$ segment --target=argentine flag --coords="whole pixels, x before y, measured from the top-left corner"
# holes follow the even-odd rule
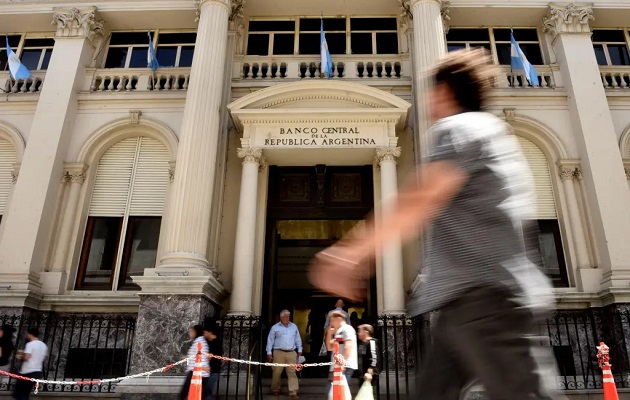
[[[513,32],[511,32],[511,66],[512,70],[518,70],[523,71],[529,83],[533,86],[539,86],[539,81],[537,73],[534,68],[529,62],[516,41],[513,35]]]
[[[323,26],[323,18],[321,21],[321,26],[320,37],[321,41],[320,45],[321,61],[321,73],[327,75],[328,79],[331,79],[333,76],[333,65],[325,37]]]
[[[8,64],[11,76],[16,80],[27,79],[32,77],[31,73],[21,62],[19,58],[12,50],[9,45],[8,38],[6,36],[6,49],[8,60]]]
[[[157,58],[155,54],[154,48],[150,32],[148,32],[149,42],[149,46],[147,54],[147,66],[151,69],[154,74],[155,70],[160,67]]]

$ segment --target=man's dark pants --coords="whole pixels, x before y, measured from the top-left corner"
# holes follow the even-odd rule
[[[424,400],[459,400],[463,389],[475,380],[484,386],[487,396],[492,400],[515,400],[552,399],[551,395],[545,391],[536,370],[542,367],[532,355],[533,348],[536,344],[531,336],[535,328],[534,317],[530,310],[520,308],[510,298],[509,292],[489,287],[479,287],[471,290],[439,310],[436,323],[431,330],[432,343],[426,352],[416,383],[417,398]],[[553,367],[554,362],[547,359],[547,366]]]
[[[34,382],[22,380],[17,380],[16,383],[13,395],[14,399],[19,400],[28,400],[31,392],[34,386]],[[38,379],[43,377],[42,371],[37,371],[39,372],[35,372],[24,374],[22,375],[30,378],[34,378]]]

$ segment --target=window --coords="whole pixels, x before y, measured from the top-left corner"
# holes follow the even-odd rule
[[[0,221],[6,210],[8,200],[13,184],[12,172],[14,168],[14,164],[17,163],[17,153],[12,143],[4,139],[0,139]]]
[[[594,49],[598,64],[604,66],[625,66],[630,65],[630,58],[627,45],[628,41],[627,32],[622,30],[593,30],[592,39]]]
[[[323,26],[330,54],[398,54],[398,40],[397,19],[393,17],[387,18],[359,18],[340,17],[336,18],[323,18]],[[250,20],[247,45],[247,54],[260,56],[277,55],[320,55],[320,34],[322,19],[318,17],[310,18],[305,17],[293,20]]]
[[[149,39],[146,32],[114,32],[111,36],[105,61],[104,68],[147,68],[147,56]],[[173,33],[156,31],[158,32],[152,32],[152,40],[156,50],[156,56],[161,67],[191,67],[192,61],[196,36],[196,32],[187,32]]]
[[[28,38],[24,40],[24,44],[21,50],[21,61],[24,66],[30,70],[46,70],[50,61],[54,44],[54,38]]]
[[[46,70],[50,61],[54,45],[54,38],[30,37],[26,35],[8,35],[9,44],[13,51],[19,56],[22,63],[28,69],[32,71],[41,70]],[[0,42],[0,70],[8,70],[6,47],[6,42],[3,38]]]
[[[511,65],[511,47],[510,28],[451,28],[446,36],[448,51],[454,51],[467,48],[483,47],[491,53],[496,63],[500,65]],[[534,65],[544,65],[537,29],[533,28],[514,28],[513,33],[516,40],[530,63]]]
[[[533,176],[536,195],[536,220],[524,224],[524,229],[534,228],[523,233],[527,241],[527,248],[533,250],[537,263],[552,281],[555,287],[567,287],[569,284],[557,213],[549,166],[546,156],[536,144],[520,136],[516,136]]]
[[[194,47],[196,39],[196,33],[158,33],[155,40],[156,52],[156,56],[161,67],[191,67],[194,51]]]
[[[157,140],[145,137],[134,137],[116,143],[102,156],[97,168],[81,255],[76,289],[121,290],[138,290],[137,286],[133,284],[132,277],[142,275],[144,269],[155,267],[163,206],[168,180],[168,169],[169,155],[167,149]]]

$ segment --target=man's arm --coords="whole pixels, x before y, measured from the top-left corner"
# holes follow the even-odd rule
[[[355,300],[360,299],[360,292],[348,282],[364,280],[369,273],[363,264],[374,256],[377,250],[388,244],[392,238],[404,242],[416,237],[418,232],[427,225],[435,214],[446,206],[459,192],[467,180],[468,174],[452,161],[437,161],[419,167],[418,172],[423,178],[418,186],[414,180],[407,184],[393,200],[395,204],[377,226],[373,215],[369,218],[363,228],[354,230],[345,238],[333,246],[317,255],[314,267],[310,271],[310,277],[313,284],[325,291]]]
[[[298,327],[294,323],[295,331],[295,344],[297,351],[298,355],[302,355],[303,351],[303,349],[301,337]]]
[[[275,325],[273,325],[270,330],[269,334],[268,335],[266,350],[268,356],[272,356],[272,352],[274,343],[275,335],[275,330],[274,332]]]

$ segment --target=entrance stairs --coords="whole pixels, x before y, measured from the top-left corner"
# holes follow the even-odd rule
[[[328,396],[328,393],[331,383],[327,378],[302,378],[299,382],[299,400],[327,400]],[[271,392],[271,379],[266,378],[262,380],[263,389],[262,390],[264,400],[290,400],[288,393],[287,380],[283,376],[281,392],[279,396],[274,396]],[[353,396],[358,392],[359,388],[357,379],[352,379],[350,383],[350,390]]]

